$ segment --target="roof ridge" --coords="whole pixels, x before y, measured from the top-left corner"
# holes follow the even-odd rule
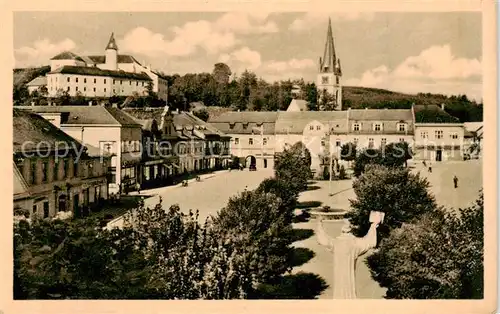
[[[29,186],[27,182],[21,172],[18,168],[14,161],[13,162],[13,167],[15,174],[15,179],[16,177],[19,181],[19,182],[24,190],[22,193],[19,194],[26,193],[31,194],[29,191]]]
[[[99,106],[102,108],[104,108],[104,110],[117,124],[121,126],[122,125],[109,110],[112,107]]]

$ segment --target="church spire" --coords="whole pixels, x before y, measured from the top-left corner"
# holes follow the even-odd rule
[[[111,49],[118,50],[118,48],[114,37],[114,33],[112,33],[110,37],[109,41],[106,47],[106,51],[107,50]]]
[[[324,54],[322,59],[320,59],[320,71],[324,73],[332,73],[336,72],[337,66],[337,60],[334,45],[333,34],[331,24],[331,20],[329,17],[329,22],[327,31],[327,35],[325,45]]]

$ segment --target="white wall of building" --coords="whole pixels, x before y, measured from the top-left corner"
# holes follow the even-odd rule
[[[57,73],[55,74],[47,74],[47,83],[48,95],[51,97],[56,97],[58,90],[67,91],[70,96],[76,96],[78,92],[83,96],[88,97],[110,97],[114,95],[119,96],[129,96],[137,93],[140,95],[144,95],[147,87],[147,81],[132,79],[120,78],[116,78],[105,76],[95,76]]]
[[[464,140],[464,129],[463,124],[435,123],[437,124],[425,123],[427,124],[415,124],[415,144],[416,150],[415,159],[426,159],[435,161],[439,150],[443,156],[441,157],[442,161],[451,160],[459,160],[463,158]]]

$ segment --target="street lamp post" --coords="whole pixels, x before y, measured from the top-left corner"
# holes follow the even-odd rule
[[[331,129],[330,123],[328,123],[328,129],[326,133],[326,134],[328,141],[327,140],[328,145],[328,149],[327,149],[329,161],[329,196],[333,195],[332,194],[331,189],[332,179],[333,161],[333,156],[331,150],[331,145],[330,141]]]

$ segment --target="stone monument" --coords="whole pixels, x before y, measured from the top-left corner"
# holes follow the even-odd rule
[[[345,219],[341,235],[335,238],[332,238],[326,234],[322,224],[322,219],[318,217],[317,236],[318,243],[323,246],[332,251],[334,260],[333,265],[333,284],[334,286],[333,299],[356,299],[355,280],[355,267],[357,258],[370,249],[375,247],[377,243],[377,235],[376,230],[379,224],[383,223],[384,213],[372,211],[369,219],[371,225],[366,235],[360,238],[354,236],[351,232],[351,227],[349,221]]]

